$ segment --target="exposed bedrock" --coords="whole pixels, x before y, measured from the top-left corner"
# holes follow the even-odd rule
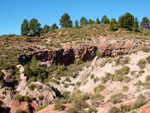
[[[52,63],[56,63],[56,64],[60,63],[61,64],[68,65],[74,63],[75,59],[79,59],[83,61],[91,60],[96,56],[97,48],[96,46],[92,46],[84,45],[85,46],[80,46],[77,48],[71,48],[63,49],[63,48],[56,50],[47,50],[43,51],[39,50],[31,51],[33,52],[29,51],[28,53],[25,53],[19,56],[18,59],[19,63],[21,64],[25,64],[31,61],[32,57],[35,56],[38,60],[45,61],[50,61]]]
[[[134,51],[140,50],[140,49],[142,45],[139,45],[137,42],[128,40],[124,41],[106,41],[99,44],[99,46],[83,45],[82,46],[70,47],[65,49],[63,48],[55,50],[44,50],[46,51],[39,50],[29,51],[19,56],[18,59],[20,64],[25,64],[31,61],[32,57],[35,56],[36,56],[37,59],[43,61],[51,61],[49,62],[54,63],[58,64],[58,63],[62,64],[69,65],[73,63],[74,63],[75,59],[79,59],[83,61],[91,60],[96,56],[96,52],[98,51],[101,53],[102,57],[108,56],[112,56],[124,54],[127,54]]]

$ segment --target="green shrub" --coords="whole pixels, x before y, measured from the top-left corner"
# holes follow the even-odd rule
[[[129,105],[120,105],[120,109],[125,112],[128,112],[132,110],[131,106]]]
[[[38,95],[39,100],[43,100],[44,98],[44,97],[40,95],[39,97]]]
[[[107,60],[103,60],[100,64],[100,67],[104,67],[107,62],[105,61]]]
[[[114,106],[113,108],[112,106],[109,113],[123,113],[125,112],[120,112],[122,111],[118,108]]]
[[[120,99],[123,99],[123,94],[122,93],[118,93],[118,94],[113,95],[110,97],[110,101],[114,104],[121,103],[123,101]]]
[[[19,94],[17,94],[14,98],[14,100],[17,100],[21,102],[22,101],[31,102],[33,99],[27,96],[23,96]]]
[[[129,73],[130,69],[128,66],[123,66],[122,68],[115,71],[115,74],[118,75],[125,75]]]
[[[122,89],[123,92],[127,92],[129,89],[129,87],[127,86],[123,86]]]
[[[57,110],[62,111],[66,108],[65,107],[61,102],[56,102],[54,106],[54,110]]]
[[[149,82],[150,80],[150,76],[148,74],[145,79],[145,82]]]
[[[29,85],[28,88],[32,91],[36,89],[34,88],[38,87],[34,84]]]
[[[79,81],[75,84],[79,86],[81,85],[81,82]]]
[[[90,78],[93,79],[95,75],[93,74],[91,74]]]
[[[89,107],[88,112],[89,113],[96,113],[97,112],[96,108],[92,107]]]
[[[96,55],[98,58],[102,58],[102,56],[100,52],[98,51],[97,51]]]
[[[143,47],[142,50],[144,52],[149,52],[150,51],[150,47]]]
[[[75,60],[74,64],[78,65],[83,64],[83,61],[81,60]]]
[[[15,38],[15,41],[19,41],[19,37],[17,35]]]
[[[145,96],[141,94],[140,94],[137,98],[133,106],[134,109],[136,109],[144,105],[145,103],[146,105]]]
[[[66,78],[65,81],[70,82],[71,82],[70,78]]]
[[[100,79],[101,78],[97,77],[93,79],[94,83],[98,82]]]
[[[123,76],[123,82],[128,83],[132,80],[131,78],[127,76]]]
[[[98,93],[95,93],[95,94],[91,96],[91,98],[92,100],[101,101],[104,99],[104,96]]]
[[[147,62],[150,63],[150,56],[149,56],[147,57],[146,58]]]
[[[0,81],[1,83],[4,79],[4,75],[5,76],[0,70]]]
[[[67,112],[70,113],[78,113],[78,109],[77,111],[74,107],[70,107]]]
[[[125,57],[123,61],[123,65],[126,64],[128,64],[130,61],[131,60],[130,57]]]
[[[37,111],[39,111],[48,106],[48,103],[43,104],[45,105],[39,106],[38,105]]]
[[[98,93],[104,90],[105,88],[106,87],[102,84],[99,84],[98,86],[94,88],[94,92],[97,93]]]
[[[139,67],[139,68],[144,69],[146,64],[147,63],[145,59],[140,59],[142,60],[139,60],[137,64]]]
[[[69,91],[64,91],[63,94],[62,94],[65,99],[69,99],[70,97],[71,92]]]
[[[64,84],[64,87],[67,88],[70,86],[68,84]]]
[[[21,109],[19,110],[17,110],[16,113],[23,113],[25,112]]]
[[[79,97],[75,97],[72,102],[73,107],[78,111],[80,111],[88,107],[88,104],[84,101],[83,100],[81,96],[77,96]]]

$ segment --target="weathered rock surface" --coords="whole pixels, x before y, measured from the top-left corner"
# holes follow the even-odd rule
[[[14,100],[12,100],[9,106],[11,110],[10,112],[12,113],[16,113],[17,110],[21,110],[25,112],[26,113],[32,113],[36,111],[37,107],[37,106],[34,102],[28,103],[30,102],[21,102]]]
[[[43,61],[51,61],[51,63],[56,63],[56,64],[60,63],[61,64],[68,65],[74,63],[75,58],[76,59],[80,59],[84,61],[91,60],[96,56],[97,48],[96,46],[89,46],[85,45],[83,46],[79,46],[79,48],[71,48],[63,49],[53,50],[37,51],[36,50],[31,52],[31,51],[27,53],[20,55],[18,58],[20,64],[24,64],[29,62],[30,60],[31,62],[32,57],[35,56],[36,56],[37,59]]]
[[[98,48],[98,49],[102,55],[103,56],[113,56],[117,55],[126,54],[132,52],[132,51],[140,49],[140,44],[139,46],[136,42],[127,40],[128,41],[122,41],[108,42],[101,43],[99,47]]]

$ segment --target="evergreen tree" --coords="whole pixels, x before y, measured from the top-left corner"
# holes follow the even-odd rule
[[[114,31],[115,29],[116,19],[114,18],[112,18],[110,24],[109,25],[109,29],[110,31]]]
[[[58,28],[58,27],[56,23],[55,23],[51,26],[51,30],[59,29]]]
[[[139,24],[138,19],[137,21],[137,17],[136,16],[133,24],[133,30],[137,32],[138,32]]]
[[[96,21],[92,20],[92,24],[96,23],[94,22]]]
[[[79,24],[77,20],[75,22],[75,27],[78,28],[79,26]]]
[[[124,28],[131,29],[133,25],[134,21],[134,16],[127,12],[128,13],[124,14],[124,18],[123,25]]]
[[[72,27],[72,20],[71,22],[70,17],[67,13],[63,13],[65,14],[61,16],[61,19],[59,19],[60,23],[60,25],[62,28],[65,27]]]
[[[43,28],[42,32],[45,33],[49,32],[50,28],[51,27],[47,25],[46,24]]]
[[[150,28],[149,24],[150,22],[148,18],[147,17],[143,17],[141,22],[140,25],[141,27],[146,28]]]
[[[105,23],[106,24],[110,23],[110,22],[106,15],[104,15],[101,20],[101,23]]]
[[[132,28],[134,21],[134,16],[127,12],[128,13],[124,13],[126,14],[120,16],[118,20],[118,26],[120,27],[130,29],[128,30],[132,29]]]
[[[88,22],[86,18],[84,17],[83,16],[80,20],[80,25],[87,25]]]
[[[38,20],[34,18],[30,20],[29,25],[29,34],[31,35],[35,35],[40,34],[41,28],[40,26],[42,25],[38,22]]]
[[[96,18],[96,24],[99,24],[100,23],[99,18]]]
[[[114,31],[115,30],[114,26],[115,28],[114,24],[110,22],[108,29],[111,31]]]
[[[122,15],[121,15],[118,20],[118,22],[117,22],[119,27],[123,27],[124,16]]]
[[[115,18],[112,18],[110,23],[116,24],[117,23]]]
[[[89,18],[88,24],[92,24],[92,20],[90,19]]]
[[[28,29],[29,31],[28,25],[28,21],[25,19],[24,19],[22,24],[21,25],[21,34],[24,35],[28,35]]]

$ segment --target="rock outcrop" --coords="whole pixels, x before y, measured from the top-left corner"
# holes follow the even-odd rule
[[[76,59],[80,59],[84,61],[91,60],[96,56],[97,48],[96,46],[91,46],[86,45],[82,46],[79,46],[79,48],[71,48],[63,49],[53,50],[37,51],[36,50],[31,52],[26,53],[19,56],[18,59],[20,64],[25,64],[31,61],[32,57],[35,56],[38,60],[45,61],[51,61],[51,63],[55,63],[56,64],[60,63],[61,64],[68,65],[74,63],[75,58]]]
[[[32,113],[36,111],[37,107],[37,105],[33,102],[20,102],[15,100],[11,100],[13,101],[11,102],[9,108],[10,106],[11,111],[9,112],[14,113],[15,113],[19,110],[21,110],[26,113]]]
[[[139,46],[136,42],[127,40],[125,41],[121,41],[107,42],[109,41],[100,44],[100,47],[99,45],[98,49],[102,55],[103,56],[113,56],[118,55],[127,54],[134,51],[135,50],[139,50],[140,48],[140,44]]]
[[[44,50],[46,51],[39,50],[35,50],[29,51],[23,54],[18,56],[19,63],[21,64],[25,64],[31,61],[32,57],[35,56],[36,56],[37,59],[43,61],[49,61],[52,63],[59,64],[57,63],[68,65],[74,63],[75,58],[76,59],[79,59],[83,61],[91,60],[96,56],[96,52],[98,51],[101,53],[102,57],[108,56],[112,56],[126,54],[139,50],[140,50],[141,46],[141,45],[134,41],[128,40],[122,40],[120,41],[108,41],[102,42],[98,45],[100,46],[84,45],[81,46],[81,45],[74,47],[70,47],[65,49],[63,48],[55,50]]]

